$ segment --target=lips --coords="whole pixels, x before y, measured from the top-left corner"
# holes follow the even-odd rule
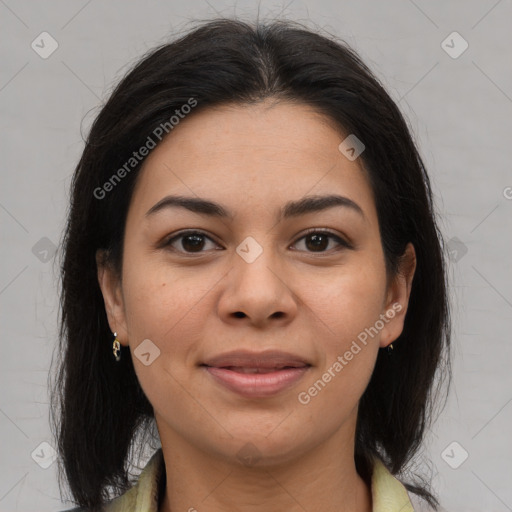
[[[240,373],[249,374],[260,374],[269,373],[283,369],[288,369],[293,367],[288,366],[284,367],[274,367],[270,368],[252,367],[253,368],[245,367],[230,366],[228,367],[221,367],[223,368]]]
[[[311,366],[306,359],[300,356],[281,351],[271,350],[257,353],[244,350],[239,350],[218,355],[206,360],[203,365],[211,367],[224,368],[243,373],[266,373],[286,368],[298,368]]]
[[[259,399],[271,397],[295,386],[304,376],[311,366],[304,358],[290,353],[272,350],[258,353],[246,351],[237,351],[223,354],[210,358],[204,363],[200,365],[221,386],[246,398]]]

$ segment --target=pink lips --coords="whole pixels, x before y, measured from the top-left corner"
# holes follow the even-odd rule
[[[299,381],[311,366],[304,358],[288,353],[275,350],[257,353],[246,351],[237,351],[219,355],[208,360],[202,365],[214,379],[228,389],[248,398],[262,398],[271,396],[291,387]]]

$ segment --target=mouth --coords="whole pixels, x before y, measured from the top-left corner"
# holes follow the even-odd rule
[[[286,352],[275,350],[269,350],[257,353],[245,350],[239,350],[217,355],[202,362],[201,366],[221,368],[227,369],[241,373],[265,373],[290,368],[300,368],[312,365],[304,357]]]
[[[268,368],[256,367],[238,367],[236,366],[220,367],[222,369],[244,374],[263,374],[274,373],[281,370],[286,370],[290,369],[303,368],[309,365],[302,366],[280,366]],[[212,368],[219,368],[219,367],[214,367],[203,365]]]
[[[290,389],[300,381],[312,366],[304,357],[297,355],[277,350],[269,350],[257,353],[246,350],[239,350],[212,357],[199,365],[215,383],[222,388],[245,398],[266,398],[271,397]]]
[[[227,366],[223,367],[204,365],[204,364],[200,365],[208,368],[216,368],[224,370],[228,370],[234,372],[244,374],[263,374],[274,373],[282,370],[297,369],[309,367],[311,365],[284,366],[264,367],[253,367],[231,366]]]
[[[223,389],[242,397],[256,399],[270,398],[294,387],[301,380],[311,367],[311,364],[305,364],[293,366],[283,365],[268,367],[226,366],[225,367],[211,366],[202,363],[201,368],[205,371],[215,384],[219,385]]]

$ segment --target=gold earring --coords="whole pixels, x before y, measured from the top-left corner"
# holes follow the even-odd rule
[[[113,353],[117,363],[118,362],[119,362],[121,358],[120,355],[121,346],[119,341],[117,338],[117,334],[115,331],[114,336],[115,338],[113,342]]]
[[[391,354],[394,348],[393,345],[393,343],[391,343],[391,344],[387,346],[387,351],[388,355],[392,355]]]

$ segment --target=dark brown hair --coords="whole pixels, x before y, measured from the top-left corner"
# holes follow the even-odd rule
[[[445,261],[441,234],[436,223],[429,177],[401,112],[376,78],[350,47],[333,37],[326,37],[289,21],[251,24],[229,18],[205,22],[175,41],[152,50],[119,83],[95,119],[72,180],[70,208],[63,239],[62,284],[58,368],[52,394],[53,426],[67,481],[77,504],[95,510],[131,485],[128,469],[134,438],[151,427],[154,413],[136,377],[129,350],[123,348],[121,361],[116,363],[112,354],[112,338],[98,281],[95,255],[98,248],[106,249],[109,262],[120,271],[126,215],[142,160],[101,199],[95,194],[146,140],[149,135],[192,97],[198,103],[193,112],[224,103],[250,104],[270,97],[307,104],[334,121],[345,132],[354,134],[367,146],[361,157],[373,190],[388,273],[394,276],[407,243],[411,242],[416,249],[417,265],[403,332],[394,344],[392,357],[380,350],[371,380],[360,401],[355,446],[356,467],[360,475],[369,483],[373,457],[378,455],[395,475],[401,473],[421,445],[442,380],[450,374],[449,353],[450,329]],[[427,484],[417,480],[405,486],[437,506]]]

